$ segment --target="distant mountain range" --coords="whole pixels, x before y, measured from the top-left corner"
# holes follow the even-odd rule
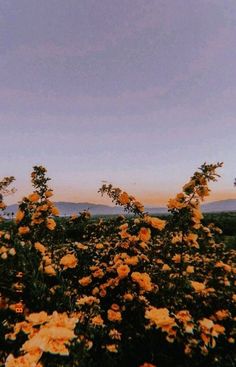
[[[92,215],[111,215],[124,214],[122,207],[116,206],[112,206],[97,204],[90,203],[84,202],[86,203],[61,202],[55,202],[55,204],[60,211],[61,216],[69,216],[74,213],[78,213],[88,209]],[[236,211],[236,199],[227,199],[229,200],[224,200],[207,203],[202,205],[202,212],[221,212]],[[151,214],[167,214],[168,212],[166,207],[145,207],[145,211],[149,212]],[[13,204],[8,206],[4,212],[4,213],[8,214],[16,213],[18,206],[17,204]]]

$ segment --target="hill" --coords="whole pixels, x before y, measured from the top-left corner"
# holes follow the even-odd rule
[[[87,202],[82,203],[66,202],[55,202],[55,204],[58,208],[60,210],[61,216],[69,216],[74,213],[78,213],[88,209],[92,215],[114,215],[123,214],[124,212],[121,207],[117,206],[112,206],[99,204],[95,204]],[[229,200],[224,200],[207,203],[202,205],[202,212],[223,212],[236,211],[236,199],[227,199]],[[145,207],[145,210],[152,214],[167,214],[168,212],[166,207]],[[18,206],[17,204],[13,204],[8,206],[4,212],[6,214],[11,215],[12,213],[16,213]]]

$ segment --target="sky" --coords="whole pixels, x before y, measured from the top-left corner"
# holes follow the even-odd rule
[[[236,190],[233,185],[236,169],[236,0],[23,0],[7,0],[0,3],[0,177],[12,175],[16,178],[15,185],[17,192],[5,201],[10,204],[16,202],[31,191],[30,174],[34,165],[43,165],[47,168],[51,186],[55,193],[54,199],[79,202],[109,203],[108,199],[101,198],[97,192],[104,180],[136,196],[146,205],[165,205],[169,197],[173,197],[198,167],[203,163],[224,162],[224,167],[219,170],[221,177],[218,182],[211,185],[212,193],[208,201],[236,198]]]

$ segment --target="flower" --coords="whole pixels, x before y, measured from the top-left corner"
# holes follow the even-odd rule
[[[151,236],[151,230],[149,228],[143,227],[142,227],[139,232],[139,239],[144,242],[148,242],[150,240]]]
[[[117,269],[118,276],[121,278],[125,278],[127,275],[128,277],[128,275],[130,271],[130,269],[128,265],[120,265]]]
[[[33,193],[28,196],[29,201],[33,202],[37,202],[38,201],[40,197],[38,193],[36,192]]]
[[[68,254],[64,256],[63,256],[60,261],[60,265],[61,265],[65,268],[63,269],[71,268],[75,268],[77,265],[78,261],[74,254]]]
[[[149,319],[152,322],[158,327],[173,326],[175,325],[175,321],[174,318],[170,317],[169,314],[169,310],[166,308],[160,308],[150,307],[150,309],[145,311],[145,318]]]
[[[160,231],[164,229],[166,225],[166,221],[155,217],[146,216],[145,219],[145,221],[149,224],[154,228],[160,230]]]
[[[54,219],[50,218],[47,218],[46,225],[46,227],[50,230],[54,230],[56,226],[56,221],[55,223]]]
[[[18,228],[18,232],[20,235],[24,235],[30,232],[30,228],[27,226],[22,226]]]
[[[79,280],[80,285],[85,286],[89,285],[92,281],[92,280],[91,276],[87,276],[82,278]]]
[[[44,272],[49,275],[52,276],[56,275],[56,272],[52,265],[48,265],[44,268]]]
[[[45,196],[48,198],[52,196],[53,196],[53,191],[51,190],[49,190],[45,192]]]
[[[59,216],[60,212],[58,208],[54,206],[51,208],[51,211],[52,215],[57,216]]]
[[[124,192],[120,194],[118,200],[119,198],[119,201],[121,205],[125,205],[129,204],[130,200],[129,195],[125,192]]]
[[[204,283],[199,282],[195,281],[192,281],[190,282],[192,287],[193,287],[196,292],[200,292],[204,291],[206,287]]]
[[[22,210],[18,210],[16,214],[16,219],[15,217],[16,223],[18,223],[23,219],[25,214]]]
[[[187,266],[186,271],[186,272],[190,274],[190,273],[194,273],[194,266],[189,266],[191,265]]]
[[[96,315],[98,316],[94,316],[91,320],[92,324],[94,324],[96,326],[100,326],[104,324],[104,322],[101,316],[102,315]]]
[[[40,253],[44,254],[46,251],[46,247],[42,244],[40,242],[36,242],[34,245],[35,249],[37,249]]]
[[[111,309],[110,308],[107,312],[108,320],[112,321],[113,322],[118,322],[122,320],[122,317],[120,312],[118,311],[114,311]]]
[[[140,287],[141,288],[146,291],[150,291],[152,290],[152,286],[150,277],[147,273],[133,272],[131,275],[131,277],[133,281],[138,283]]]

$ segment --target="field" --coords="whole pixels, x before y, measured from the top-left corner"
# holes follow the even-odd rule
[[[145,212],[142,204],[131,195],[111,185],[103,185],[100,190],[101,195],[108,195],[115,204],[123,206],[129,216],[93,217],[87,212],[77,213],[69,218],[60,218],[59,213],[52,200],[53,193],[44,167],[35,166],[31,176],[33,188],[32,193],[23,198],[14,221],[0,221],[0,339],[0,366],[13,367],[119,367],[195,367],[199,366],[234,367],[236,362],[235,347],[235,275],[236,213],[201,214],[199,203],[209,194],[208,182],[217,180],[219,163],[214,165],[203,164],[183,187],[183,191],[168,201],[169,216],[151,216]],[[14,180],[11,176],[0,181],[0,192],[3,196],[0,202],[0,208],[4,210],[4,195],[11,193],[10,187]]]

